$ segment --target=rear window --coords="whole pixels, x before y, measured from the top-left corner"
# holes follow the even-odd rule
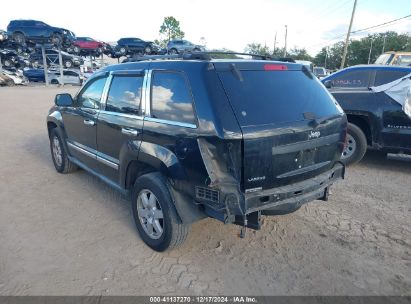
[[[374,86],[377,86],[385,84],[393,81],[403,77],[411,73],[410,71],[388,71],[380,70],[376,72],[376,74]]]
[[[258,125],[274,123],[278,124],[293,121],[299,121],[304,119],[304,113],[313,113],[316,118],[331,116],[340,113],[335,104],[332,97],[316,78],[311,74],[307,74],[300,71],[241,71],[242,81],[231,71],[219,73],[221,79],[240,125],[244,126],[251,125]]]

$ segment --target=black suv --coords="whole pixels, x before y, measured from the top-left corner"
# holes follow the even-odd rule
[[[357,65],[337,72],[323,79],[322,81],[339,103],[347,115],[349,123],[348,125],[347,144],[341,160],[347,164],[356,163],[362,159],[368,147],[372,149],[390,153],[402,153],[411,154],[411,117],[406,114],[402,107],[402,105],[385,93],[372,90],[371,87],[377,87],[394,81],[407,75],[411,75],[411,67],[407,67],[376,65]],[[411,110],[411,98],[408,98],[408,106]]]
[[[11,20],[7,28],[8,33],[11,35],[13,40],[22,45],[23,45],[28,41],[36,43],[52,43],[55,45],[69,45],[75,40],[75,34],[66,29],[51,26],[41,21],[33,20]]]
[[[204,58],[187,56],[177,60],[156,60],[133,62],[110,66],[94,74],[74,98],[67,94],[58,94],[47,118],[47,124],[52,157],[56,170],[61,173],[69,173],[80,167],[100,178],[125,194],[130,193],[134,218],[140,236],[153,250],[162,251],[180,244],[185,240],[190,224],[208,216],[224,222],[241,225],[242,237],[247,227],[260,230],[262,215],[285,214],[296,210],[304,203],[318,199],[327,201],[330,184],[344,176],[344,166],[340,161],[346,137],[346,116],[314,75],[301,65],[287,62],[260,60],[213,60],[204,54]]]
[[[139,38],[122,38],[118,40],[117,45],[115,48],[115,52],[120,54],[122,56],[138,54],[142,55],[143,54],[154,54],[158,52],[159,48],[150,41],[145,41]]]

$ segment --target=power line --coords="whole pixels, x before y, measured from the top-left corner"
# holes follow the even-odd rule
[[[378,25],[373,26],[358,30],[350,32],[352,33],[352,34],[360,32],[371,29],[382,26],[390,24],[400,20],[405,19],[411,17],[411,15],[408,15],[406,16],[389,21]]]
[[[349,32],[351,33],[349,34],[354,34],[365,31],[371,29],[387,25],[394,23],[407,18],[411,17],[411,15],[409,15],[389,21],[376,25],[361,29]],[[330,39],[330,41],[332,41],[343,37],[347,34],[343,34],[338,36],[337,36]],[[311,45],[311,47],[315,46],[328,44],[328,42],[324,42],[326,43],[321,43],[313,45]]]

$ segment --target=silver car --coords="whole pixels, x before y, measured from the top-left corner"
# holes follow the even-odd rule
[[[196,45],[186,40],[172,40],[168,42],[167,46],[167,50],[169,54],[174,54],[186,52],[196,52],[205,51],[205,50],[204,46],[198,45]]]

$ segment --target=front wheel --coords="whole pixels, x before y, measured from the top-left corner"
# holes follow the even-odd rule
[[[358,162],[362,159],[366,152],[367,148],[367,140],[365,135],[363,131],[358,127],[352,123],[348,123],[347,135],[345,147],[341,157],[341,161],[347,165],[353,164]]]
[[[132,193],[132,207],[135,223],[141,238],[146,244],[154,250],[161,252],[181,245],[185,240],[188,234],[189,229],[189,225],[183,224],[178,217],[169,191],[166,183],[166,179],[159,173],[149,173],[138,178],[134,185]]]
[[[52,44],[57,45],[55,46],[60,46],[62,44],[62,40],[63,40],[60,34],[56,33],[51,36],[51,40]]]
[[[70,60],[68,60],[64,62],[65,69],[66,68],[71,68],[73,66],[73,62]]]
[[[54,165],[56,170],[60,173],[70,173],[77,170],[77,166],[69,160],[67,153],[65,149],[61,138],[56,129],[52,129],[50,135],[50,148]]]

